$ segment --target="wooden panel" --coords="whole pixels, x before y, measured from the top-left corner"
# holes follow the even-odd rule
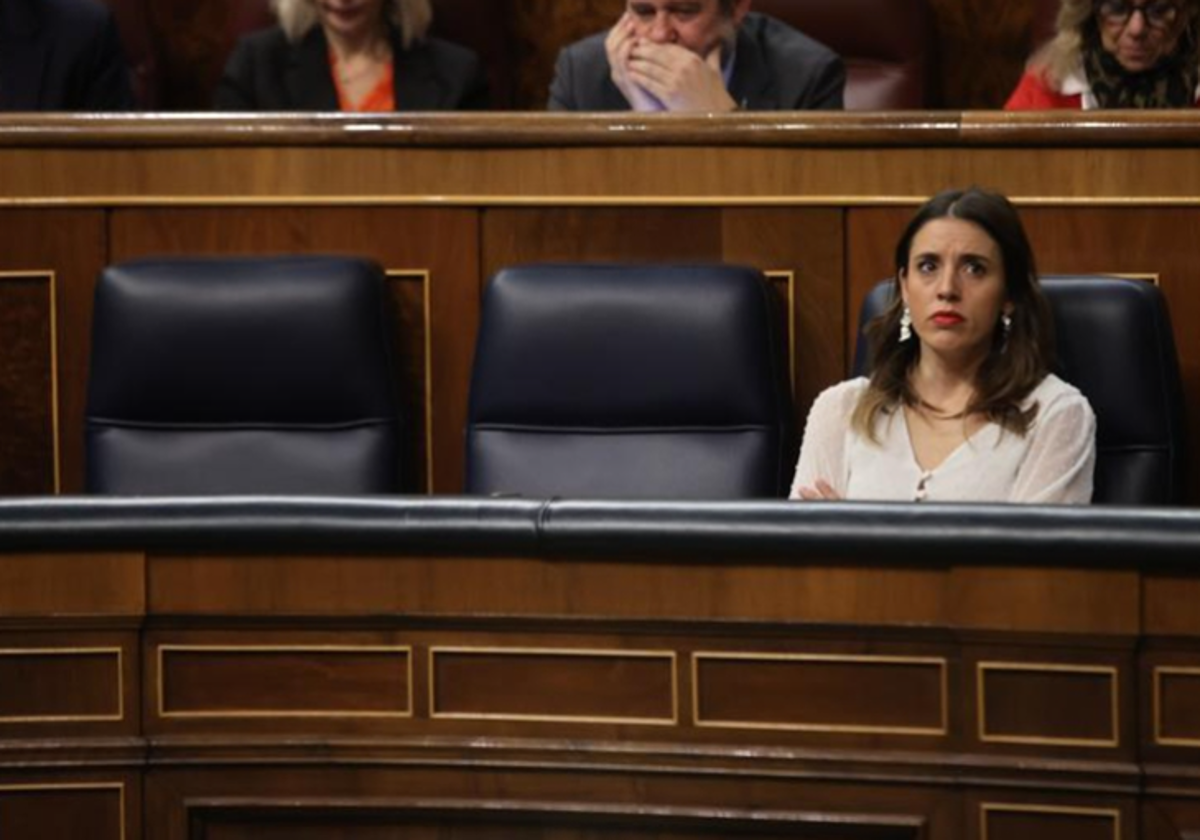
[[[637,651],[431,648],[431,717],[609,723],[616,722],[670,725],[677,722],[678,691],[675,679],[675,655],[669,652],[641,652]]]
[[[75,616],[140,616],[145,610],[145,565],[141,554],[0,554],[0,615],[11,617],[55,616],[60,619]]]
[[[944,736],[948,734],[948,700],[947,663],[945,659],[866,656],[696,653],[695,660],[696,725],[829,732],[849,732],[906,735]]]
[[[121,783],[102,784],[76,783],[9,784],[0,782],[0,837],[45,840],[78,840],[84,838],[99,840],[122,840],[126,839],[125,790]]]
[[[513,558],[411,557],[273,557],[155,556],[149,574],[151,612],[180,615],[205,613],[259,615],[433,614],[552,615],[603,615],[616,618],[768,620],[895,625],[928,625],[946,621],[945,573],[930,569],[854,568],[816,563],[796,569],[742,562],[734,566],[673,564],[665,561],[646,565],[602,560],[568,567],[549,561]]]
[[[32,495],[56,492],[59,478],[57,458],[57,392],[55,380],[55,285],[53,272],[0,271],[0,344],[5,350],[0,356],[0,465],[0,495]]]
[[[505,840],[516,837],[538,840],[601,840],[606,837],[627,840],[694,840],[717,837],[754,837],[763,840],[834,840],[838,838],[869,840],[907,840],[922,837],[923,820],[909,817],[882,817],[866,814],[825,814],[677,808],[656,810],[612,807],[600,809],[584,804],[562,806],[496,802],[481,803],[378,803],[371,805],[274,804],[270,803],[235,805],[199,802],[189,805],[190,825],[207,840],[331,840],[352,836],[357,840],[381,840],[402,836],[407,840]]]
[[[0,724],[25,723],[51,723],[120,720],[124,719],[123,668],[123,650],[119,648],[0,648]]]
[[[981,840],[1070,840],[1122,840],[1121,812],[1115,809],[1062,806],[985,803],[981,809]]]
[[[0,356],[0,494],[33,494],[80,491],[82,484],[82,449],[86,374],[90,340],[90,317],[93,280],[105,262],[104,215],[99,211],[38,210],[0,209],[0,344],[5,350]],[[57,458],[54,436],[56,409],[58,429]],[[27,157],[23,166],[31,168]]]
[[[958,626],[992,630],[1113,634],[1135,634],[1139,631],[1140,611],[1138,577],[1135,572],[1086,569],[969,566],[957,568],[951,574],[953,618]]]
[[[410,448],[407,454],[413,486],[428,490],[427,475],[432,474],[434,492],[461,491],[463,470],[462,431],[465,425],[467,391],[478,313],[478,239],[476,214],[466,210],[408,210],[400,208],[308,208],[206,209],[114,212],[111,237],[114,262],[146,255],[185,255],[343,253],[374,259],[392,274],[391,288],[398,337],[399,389],[408,404]]]
[[[167,718],[408,717],[411,713],[411,650],[407,647],[358,646],[240,645],[218,646],[162,645],[158,647],[158,717]]]
[[[985,742],[1115,748],[1120,744],[1120,714],[1117,668],[1054,663],[986,662],[977,663],[979,707],[979,739]]]

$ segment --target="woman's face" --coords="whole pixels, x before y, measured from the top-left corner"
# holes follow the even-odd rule
[[[900,274],[901,294],[911,313],[913,330],[921,342],[922,350],[962,361],[986,357],[1002,312],[1012,310],[1007,298],[1003,257],[998,244],[985,230],[972,222],[947,217],[932,220],[919,229],[912,242],[907,266]]]
[[[1125,70],[1135,73],[1151,69],[1175,50],[1185,25],[1185,12],[1177,0],[1102,0],[1097,6],[1097,21],[1103,48],[1114,57]]]
[[[321,25],[327,32],[348,40],[359,39],[376,31],[383,21],[384,0],[315,0]]]

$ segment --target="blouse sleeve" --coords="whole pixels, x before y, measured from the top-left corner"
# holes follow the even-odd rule
[[[1076,393],[1059,398],[1043,408],[1045,415],[1037,418],[1031,431],[1032,439],[1028,452],[1018,472],[1010,501],[1040,504],[1086,504],[1091,502],[1096,451],[1096,423],[1094,414],[1085,397]]]
[[[846,437],[850,419],[865,380],[858,379],[841,383],[822,392],[815,401],[808,415],[798,462],[790,492],[790,499],[800,499],[800,488],[812,488],[818,479],[825,479],[841,496],[845,495],[848,476],[845,464]]]

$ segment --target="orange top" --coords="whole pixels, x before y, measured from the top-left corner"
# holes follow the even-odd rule
[[[337,93],[340,110],[350,112],[390,112],[396,110],[394,87],[394,71],[393,62],[387,62],[382,75],[377,83],[361,100],[356,103],[350,101],[339,80],[336,55],[330,50],[329,59],[331,73]]]

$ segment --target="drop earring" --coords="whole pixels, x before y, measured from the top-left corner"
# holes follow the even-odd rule
[[[905,305],[900,319],[899,340],[902,343],[909,341],[912,337],[912,318],[909,306]]]

